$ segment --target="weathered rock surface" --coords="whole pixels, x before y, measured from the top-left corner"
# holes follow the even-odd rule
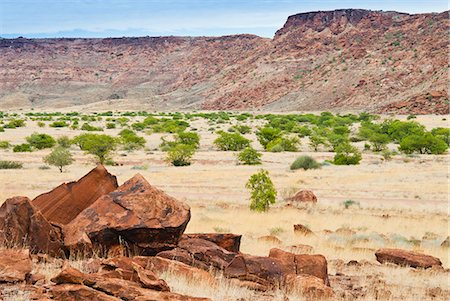
[[[441,247],[445,247],[450,248],[450,236],[449,236],[441,243]]]
[[[412,251],[403,250],[399,249],[379,249],[375,254],[377,261],[381,263],[385,263],[387,262],[396,264],[402,266],[409,266],[415,268],[429,268],[433,266],[442,266],[442,263],[439,258]]]
[[[288,199],[289,202],[293,205],[304,203],[317,203],[317,198],[315,194],[312,191],[308,190],[303,190],[299,191],[293,196]]]
[[[40,195],[32,201],[33,204],[50,223],[64,225],[70,222],[80,213],[96,201],[101,196],[111,192],[117,188],[117,182],[116,177],[110,174],[101,164],[96,167],[78,181],[62,184],[51,191]]]
[[[294,231],[296,234],[305,235],[303,236],[313,235],[314,233],[308,227],[301,224],[296,224],[292,227],[294,227]]]
[[[196,233],[194,234],[183,234],[182,238],[198,238],[210,241],[223,248],[228,251],[236,253],[240,251],[240,246],[242,235],[231,234],[229,233],[224,234],[218,233]]]
[[[0,282],[20,282],[25,280],[32,270],[32,264],[29,251],[25,249],[0,249]]]
[[[272,248],[269,253],[269,257],[280,260],[280,261],[297,275],[304,274],[311,275],[316,277],[322,279],[324,284],[329,286],[328,271],[328,267],[326,258],[322,255],[295,254],[281,250],[282,249]]]
[[[15,247],[28,246],[31,252],[36,253],[40,252],[55,255],[61,255],[63,242],[62,234],[60,228],[51,225],[33,205],[27,197],[15,197],[6,200],[0,208],[0,245]]]
[[[304,274],[298,275],[291,274],[286,276],[284,284],[285,289],[289,292],[294,292],[298,293],[309,300],[318,300],[327,299],[333,297],[333,290],[328,286],[324,284],[322,279],[311,275]]]
[[[175,248],[190,219],[190,208],[185,204],[171,197],[150,185],[142,176],[138,174],[114,191],[101,197],[80,213],[77,217],[64,227],[64,238],[65,244],[69,249],[87,251],[97,248],[107,251],[116,247],[123,245],[138,251],[144,255],[153,255],[160,251]]]

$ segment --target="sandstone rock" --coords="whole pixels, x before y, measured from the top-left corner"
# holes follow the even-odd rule
[[[60,255],[62,252],[63,241],[60,229],[51,225],[33,205],[27,197],[14,197],[5,201],[0,208],[0,244],[15,247],[28,246],[33,253],[37,253],[42,252],[54,255]]]
[[[24,249],[0,249],[0,282],[14,282],[25,281],[28,275],[31,273],[32,267],[31,259],[29,251]]]
[[[280,245],[282,244],[282,241],[278,238],[276,236],[270,235],[266,235],[268,236],[263,236],[258,238],[257,241],[260,242],[271,244]]]
[[[99,165],[76,182],[64,183],[47,193],[38,196],[32,201],[33,205],[40,210],[42,214],[49,222],[57,224],[64,225],[73,220],[77,215],[96,201],[101,196],[111,192],[118,187],[116,177],[110,174],[102,165]]]
[[[442,266],[441,262],[438,258],[420,253],[417,252],[398,249],[379,249],[375,254],[378,262],[383,263],[388,262],[403,266],[409,266],[415,268],[429,268],[436,265],[438,266]]]
[[[98,301],[122,301],[122,299],[109,295],[105,293],[80,284],[65,284],[61,285],[52,286],[49,290],[49,294],[52,296],[52,300],[61,301],[79,301],[83,300]]]
[[[268,288],[272,287],[283,280],[283,278],[286,274],[294,272],[292,271],[279,260],[275,258],[273,258],[241,254],[236,256],[224,270],[224,275],[229,278],[235,278],[244,281],[249,281],[254,282],[264,287]]]
[[[450,236],[449,236],[441,243],[441,247],[443,247],[450,248]]]
[[[127,181],[116,190],[99,198],[91,205],[80,213],[77,217],[64,227],[64,240],[67,247],[72,250],[91,250],[96,248],[105,250],[109,250],[122,245],[139,252],[143,255],[153,255],[160,251],[175,248],[190,219],[190,208],[185,204],[169,196],[162,191],[151,186],[140,174]]]
[[[214,233],[197,233],[195,234],[183,234],[182,238],[198,238],[210,241],[214,243],[228,251],[238,253],[240,248],[241,239],[242,235],[238,235],[227,233],[228,234]]]
[[[287,200],[294,204],[297,203],[317,203],[317,198],[313,192],[309,190],[302,190],[298,192],[293,196]]]
[[[181,262],[164,258],[157,256],[135,256],[132,261],[136,263],[142,267],[146,269],[150,270],[160,275],[167,272],[184,277],[193,281],[198,281],[204,283],[216,284],[216,281],[212,274],[204,270],[185,264]]]
[[[191,266],[199,268],[206,271],[210,269],[210,265],[207,264],[193,257],[193,255],[187,250],[180,248],[174,248],[174,249],[166,251],[159,252],[157,255],[159,257],[171,260],[172,261],[177,261],[185,264]]]
[[[294,227],[294,233],[304,235],[304,236],[313,235],[313,232],[307,227],[301,224],[295,224]]]
[[[292,274],[287,276],[284,283],[285,289],[289,292],[293,292],[298,293],[305,297],[309,300],[318,300],[327,299],[333,297],[333,291],[330,287],[325,285],[322,279],[314,276],[305,274],[297,275]]]
[[[327,262],[326,258],[322,255],[295,254],[281,250],[282,249],[272,248],[269,253],[269,257],[282,261],[284,265],[289,267],[289,269],[293,271],[293,273],[298,275],[302,274],[306,274],[314,276],[322,279],[324,284],[329,286],[328,271]]]

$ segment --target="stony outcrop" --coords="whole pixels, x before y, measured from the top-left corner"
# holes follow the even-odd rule
[[[150,185],[140,174],[127,181],[116,190],[99,198],[64,227],[64,239],[66,247],[74,251],[78,250],[86,252],[97,248],[106,251],[124,245],[144,255],[153,255],[163,250],[175,248],[190,219],[190,208],[185,204],[171,197]]]
[[[116,177],[110,174],[102,165],[99,165],[77,181],[68,183],[64,183],[47,193],[41,194],[32,201],[33,204],[50,223],[62,225],[68,224],[80,213],[96,201],[101,196],[111,192],[117,188],[117,182]]]
[[[402,266],[409,266],[415,268],[430,268],[434,266],[442,266],[442,263],[439,258],[417,252],[398,249],[378,249],[375,254],[377,261],[381,263],[393,263]]]
[[[299,191],[293,196],[288,199],[288,202],[293,205],[295,206],[295,205],[303,203],[317,203],[317,198],[315,194],[312,191],[308,190],[303,190]]]
[[[62,255],[63,239],[60,227],[52,226],[33,205],[27,197],[13,197],[5,201],[0,208],[0,245],[12,247],[29,247],[30,251],[34,253],[47,253],[55,256]]]
[[[210,241],[230,252],[234,252],[236,253],[240,251],[240,246],[242,235],[238,235],[229,233],[224,234],[218,233],[197,233],[195,234],[183,234],[182,238],[198,238]]]
[[[28,250],[24,249],[0,249],[0,282],[23,282],[32,271],[32,264],[30,254]]]
[[[313,231],[308,228],[308,227],[301,224],[296,224],[292,227],[294,227],[294,233],[305,236],[313,235],[314,234]]]

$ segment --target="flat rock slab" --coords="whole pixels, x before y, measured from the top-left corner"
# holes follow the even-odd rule
[[[387,262],[396,264],[402,266],[409,266],[415,268],[429,268],[433,266],[442,266],[442,263],[439,258],[417,252],[398,249],[379,249],[375,254],[378,262],[383,263]]]
[[[26,277],[31,273],[32,269],[32,264],[30,254],[28,250],[24,249],[0,249],[0,282],[18,282],[25,281]]]

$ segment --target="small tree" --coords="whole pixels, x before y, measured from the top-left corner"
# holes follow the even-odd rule
[[[386,147],[387,143],[389,143],[390,139],[388,135],[387,134],[377,133],[374,132],[369,138],[369,141],[372,145],[373,150],[377,152],[384,150]]]
[[[267,149],[267,145],[272,141],[282,136],[282,132],[280,129],[266,126],[260,129],[256,133],[257,138],[260,143],[264,148],[265,149]]]
[[[317,134],[312,134],[309,138],[309,143],[310,145],[314,150],[316,153],[318,150],[320,145],[327,146],[328,146],[328,143],[327,138]]]
[[[57,141],[58,145],[65,148],[70,148],[70,147],[72,143],[71,139],[69,137],[65,136],[62,136],[57,139]]]
[[[177,166],[187,166],[191,164],[191,159],[195,152],[195,147],[191,145],[181,144],[177,144],[169,149],[167,153],[167,156],[166,161],[170,162],[172,165]]]
[[[246,184],[246,188],[251,191],[251,198],[250,209],[259,212],[263,212],[269,209],[270,204],[274,204],[276,199],[277,193],[272,181],[271,180],[268,171],[261,169],[257,173],[252,175]]]
[[[248,165],[256,165],[261,164],[261,153],[260,153],[256,150],[250,146],[248,146],[237,155],[238,160],[241,164]]]
[[[115,150],[117,145],[117,141],[115,138],[108,135],[100,134],[83,134],[78,136],[74,139],[74,143],[78,145],[81,149],[92,155],[97,156],[99,163],[103,164],[109,157],[111,153]]]
[[[420,154],[441,154],[446,152],[448,147],[447,143],[443,140],[432,135],[432,134],[428,132],[423,134],[416,134],[408,136],[402,139],[399,149],[405,153],[410,154],[416,152]]]
[[[60,146],[57,146],[51,153],[45,157],[44,157],[43,161],[48,164],[51,165],[58,167],[59,171],[63,173],[63,167],[67,166],[73,163],[73,159],[72,155],[68,149],[64,147]]]
[[[321,165],[313,158],[309,156],[304,155],[299,157],[291,164],[290,169],[292,170],[296,170],[301,168],[305,170],[312,169],[316,169],[321,167]]]
[[[336,148],[336,153],[334,157],[334,164],[339,165],[355,165],[359,164],[359,163],[362,158],[360,151],[355,147],[348,143],[344,143]]]

